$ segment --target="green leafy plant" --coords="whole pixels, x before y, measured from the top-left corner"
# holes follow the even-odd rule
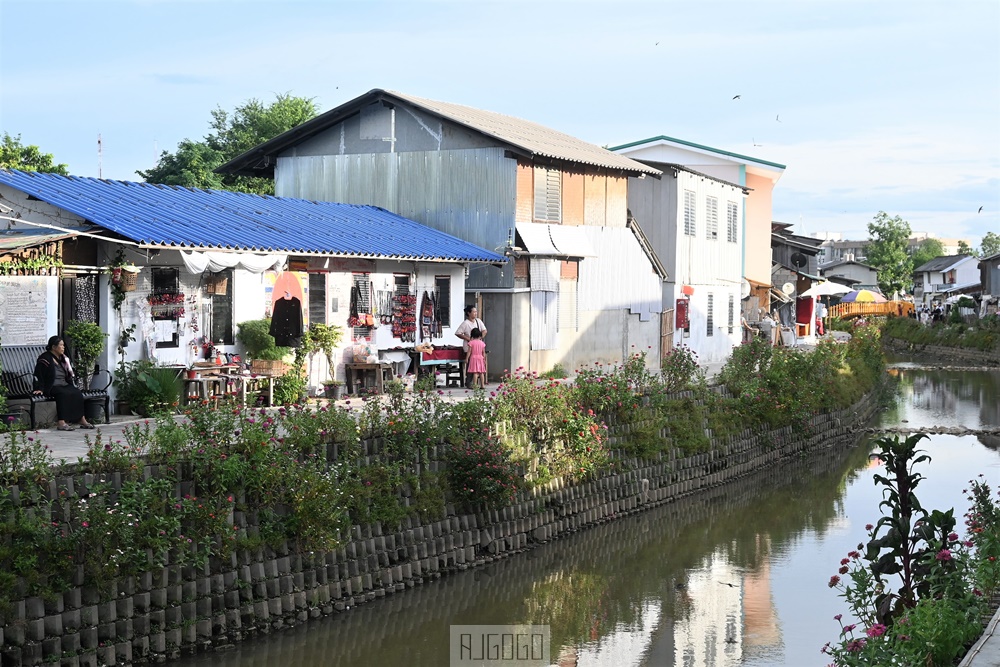
[[[838,574],[831,576],[829,586],[840,590],[858,624],[844,623],[841,614],[834,618],[841,624],[840,643],[826,645],[823,650],[834,656],[836,665],[896,664],[904,655],[903,665],[949,665],[981,631],[979,616],[985,604],[981,593],[974,585],[974,571],[968,552],[973,540],[959,540],[952,511],[924,510],[915,492],[923,476],[913,468],[930,458],[916,447],[926,434],[916,434],[910,437],[886,436],[875,440],[875,454],[885,466],[886,474],[873,476],[876,484],[884,488],[880,507],[884,513],[876,525],[866,525],[869,541],[843,557]]]
[[[261,319],[242,322],[238,324],[237,339],[244,347],[249,358],[274,361],[281,360],[289,354],[290,348],[277,346],[274,338],[270,334],[270,319]]]
[[[496,507],[510,502],[516,495],[520,474],[510,455],[510,451],[496,438],[490,435],[487,429],[482,429],[467,440],[450,448],[448,452],[448,479],[451,492],[456,501],[469,508],[484,507]]]
[[[540,375],[541,378],[548,379],[564,379],[568,377],[568,375],[564,367],[561,363],[556,363],[552,368]]]
[[[340,343],[343,335],[343,329],[337,325],[329,325],[318,323],[310,325],[309,329],[311,346],[310,353],[322,352],[327,362],[330,375],[332,377],[336,367],[333,356],[335,350]]]
[[[663,390],[669,393],[683,390],[694,384],[703,383],[705,375],[703,370],[699,368],[697,354],[689,347],[683,345],[672,348],[661,360],[661,374],[663,382]]]
[[[96,361],[105,347],[107,335],[96,323],[72,320],[65,327],[65,335],[70,341],[75,357],[76,365],[86,383],[90,376],[94,369]]]

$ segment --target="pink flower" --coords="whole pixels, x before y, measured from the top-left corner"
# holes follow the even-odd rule
[[[868,637],[876,637],[884,635],[887,629],[885,625],[876,623],[865,631]]]
[[[951,561],[952,557],[951,551],[947,549],[943,549],[938,552],[935,556],[937,560],[942,561]]]
[[[832,588],[838,585],[840,581],[840,577],[836,575],[832,575],[828,583],[828,586]]]

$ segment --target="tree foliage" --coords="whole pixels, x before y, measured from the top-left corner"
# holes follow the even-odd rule
[[[989,257],[1000,253],[1000,235],[994,232],[987,232],[982,239],[980,247],[980,257]]]
[[[977,250],[972,247],[964,240],[959,240],[958,247],[958,254],[974,256],[978,256]]]
[[[54,173],[65,175],[69,175],[68,166],[64,164],[56,164],[52,154],[42,152],[38,146],[32,145],[22,145],[21,140],[21,135],[12,136],[4,131],[0,147],[0,167],[16,169],[24,171],[32,171]]]
[[[935,238],[927,238],[918,245],[912,256],[912,264],[914,269],[938,257],[946,255],[941,241]]]
[[[146,171],[136,171],[146,182],[212,189],[221,189],[262,194],[274,194],[273,182],[269,179],[214,173],[214,169],[235,157],[314,117],[319,110],[312,98],[303,98],[285,94],[276,96],[275,102],[268,104],[253,98],[229,112],[218,107],[211,112],[210,132],[202,141],[182,140],[174,153],[163,151],[156,166]]]
[[[908,291],[912,284],[913,261],[907,251],[909,237],[911,232],[909,224],[897,215],[892,217],[881,210],[868,225],[869,241],[866,247],[867,263],[878,271],[879,286],[884,294]]]

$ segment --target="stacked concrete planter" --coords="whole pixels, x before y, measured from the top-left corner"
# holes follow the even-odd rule
[[[624,472],[573,486],[557,478],[541,488],[522,493],[513,504],[498,510],[453,515],[427,524],[407,518],[397,530],[385,530],[379,525],[356,526],[343,548],[323,554],[297,554],[284,545],[276,550],[240,551],[200,568],[169,566],[118,582],[106,598],[84,584],[47,603],[38,598],[19,599],[0,625],[0,648],[4,665],[37,665],[54,662],[70,666],[123,665],[162,661],[184,653],[218,648],[405,591],[448,573],[486,564],[595,524],[610,521],[747,475],[797,455],[853,440],[853,428],[871,417],[875,401],[865,400],[839,413],[815,416],[810,437],[797,436],[789,428],[765,433],[747,432],[709,452],[681,458],[672,453],[654,461],[620,458]],[[93,476],[81,475],[53,480],[48,493],[56,498],[61,490],[73,495],[94,485]],[[432,448],[428,469],[443,467],[444,446]],[[237,512],[233,519],[240,527],[253,529],[254,517]],[[365,443],[365,456],[377,456],[379,441]],[[336,459],[336,445],[329,445],[328,459]],[[143,474],[158,473],[148,465]]]

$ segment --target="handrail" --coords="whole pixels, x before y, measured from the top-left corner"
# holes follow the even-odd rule
[[[840,303],[828,308],[828,316],[846,319],[867,316],[880,316],[909,317],[914,309],[914,304],[907,301],[890,301],[881,303],[864,302],[860,303],[856,302]]]

